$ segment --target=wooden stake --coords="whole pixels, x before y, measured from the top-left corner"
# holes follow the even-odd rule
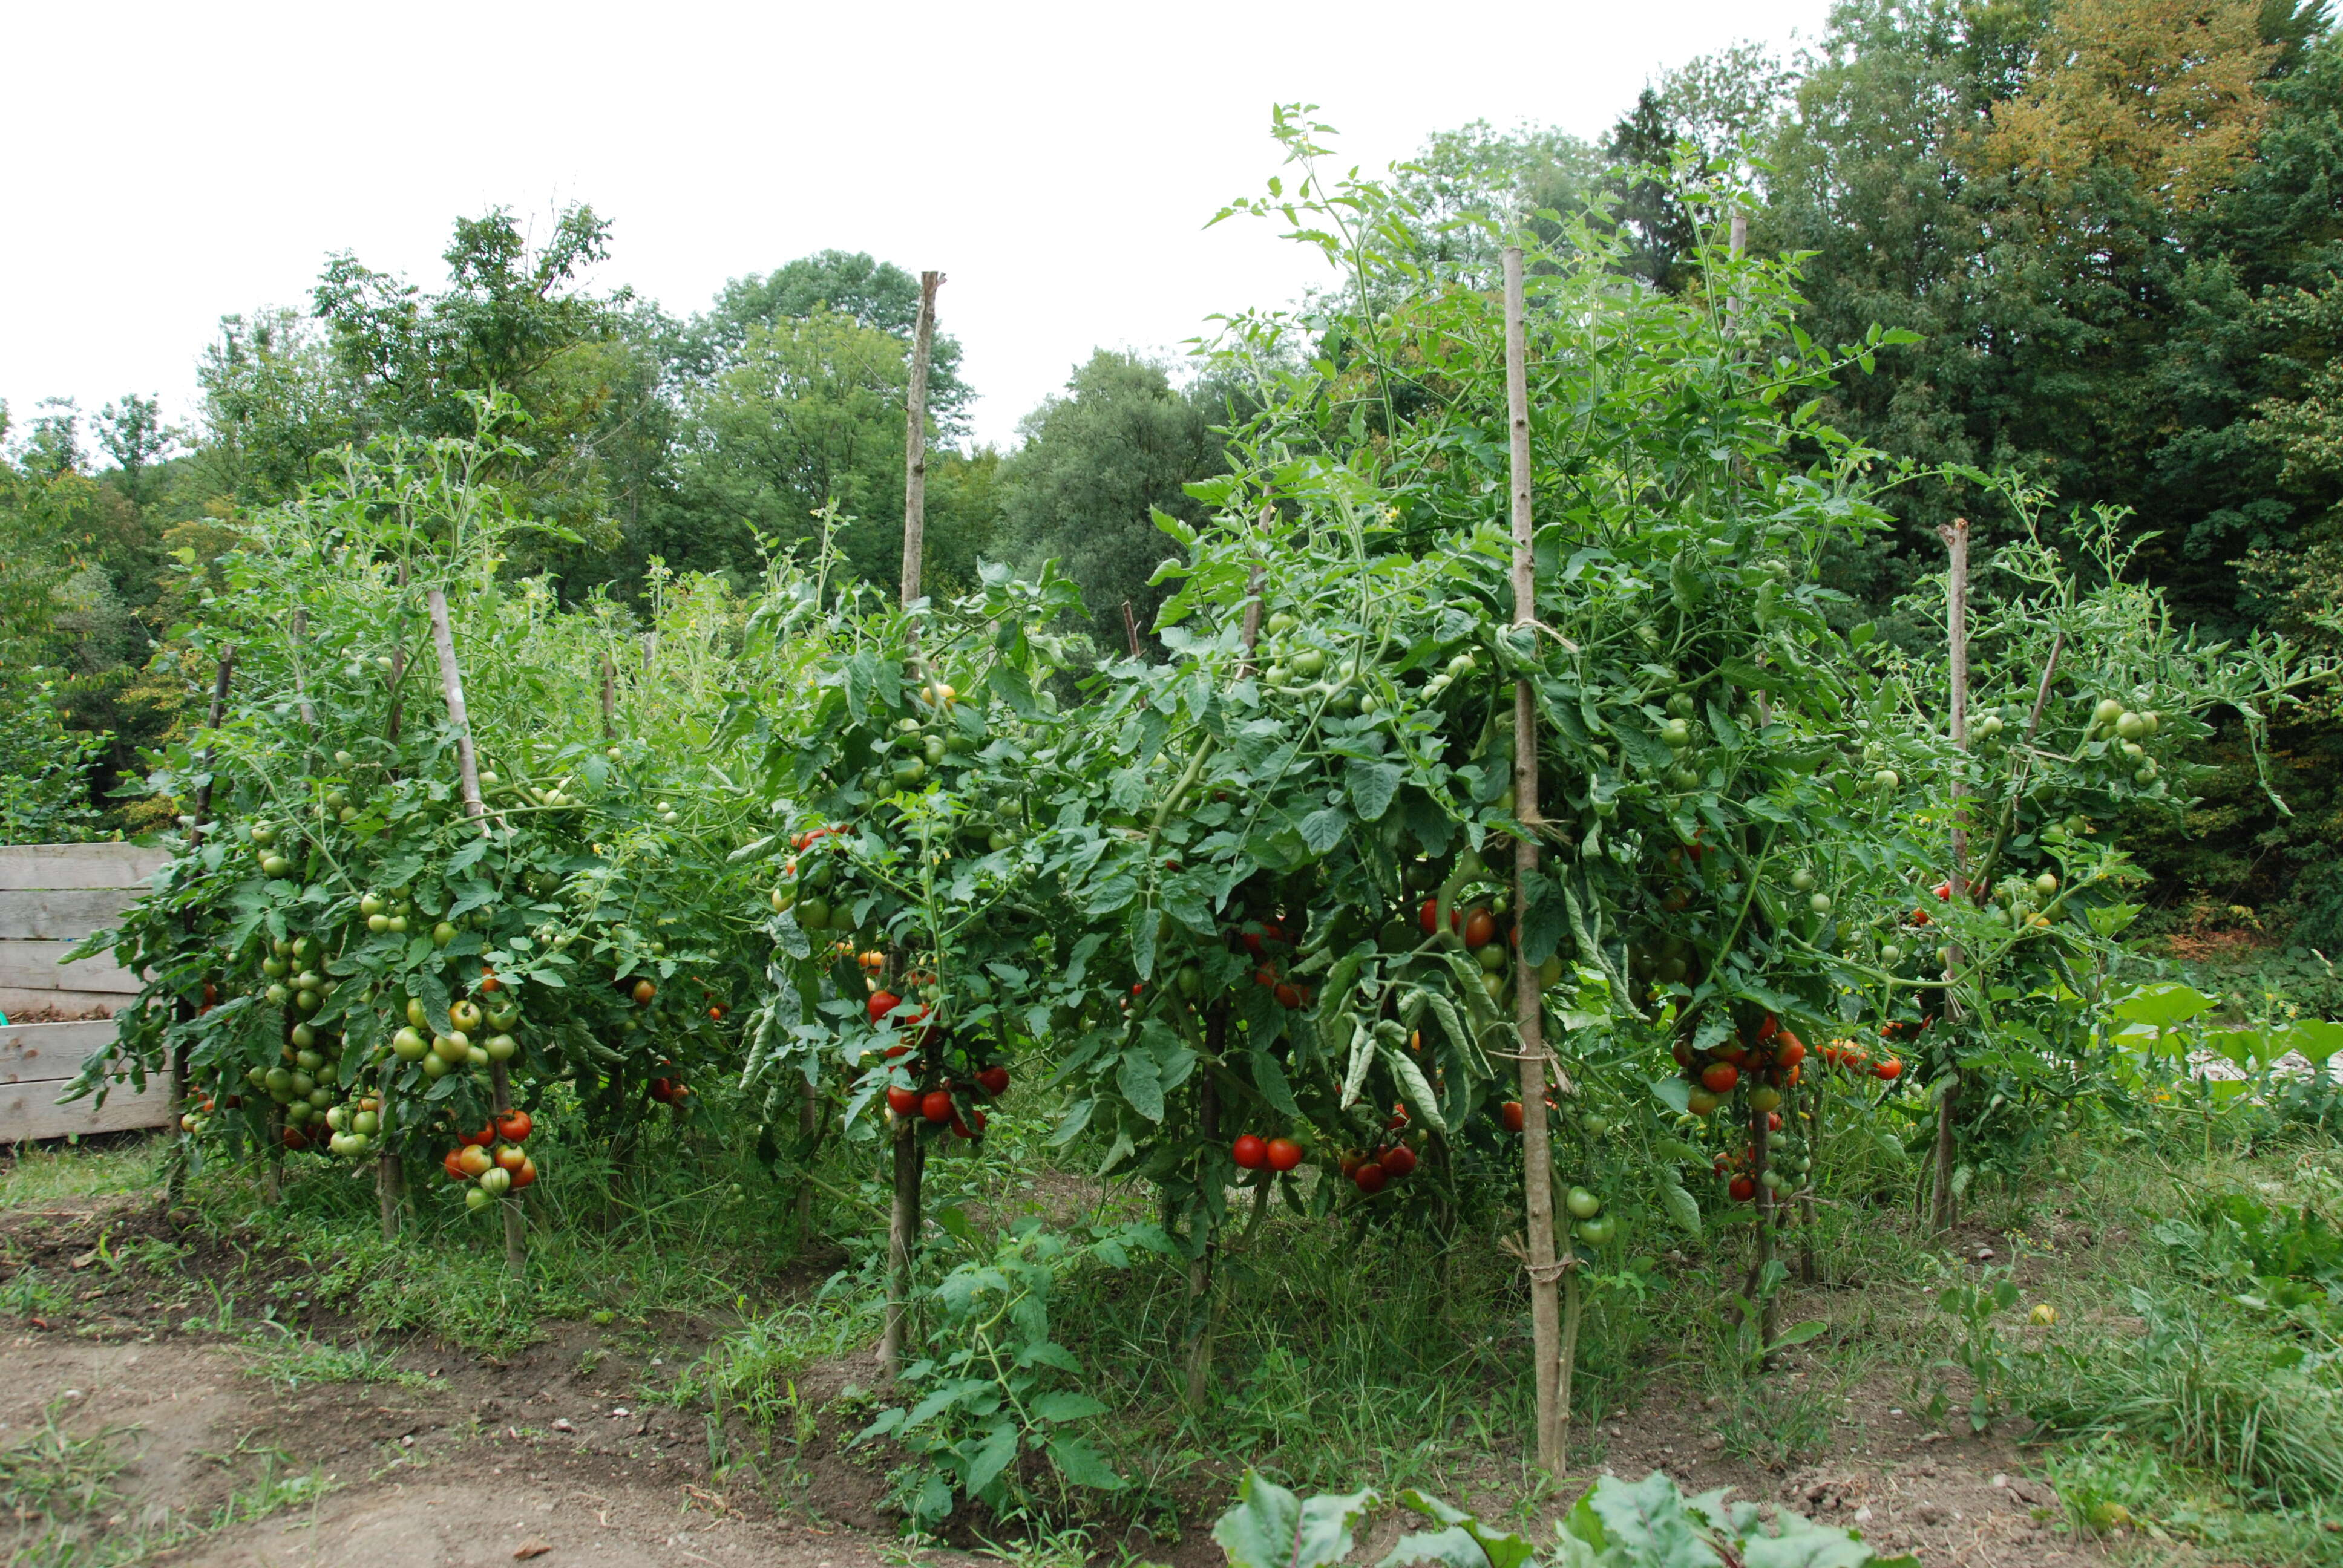
[[[478,823],[486,817],[479,789],[478,759],[470,729],[444,588],[435,585],[427,590],[427,605],[430,617],[444,700],[457,740],[461,795],[467,817]],[[498,1201],[504,1229],[507,1268],[517,1276],[527,1272],[525,1222],[518,1194],[508,1191]],[[498,1117],[512,1110],[508,1074],[504,1061],[490,1061],[492,1108]]]
[[[1135,659],[1141,658],[1141,643],[1131,603],[1127,599],[1122,603],[1122,617],[1125,626],[1130,656]]]
[[[606,744],[615,739],[614,709],[615,705],[615,665],[607,648],[603,653],[600,694],[602,733]]]
[[[1564,1388],[1557,1282],[1575,1259],[1556,1260],[1550,1141],[1546,1111],[1546,1054],[1538,976],[1526,963],[1515,962],[1515,1007],[1521,1043],[1518,1076],[1523,1119],[1525,1238],[1534,1325],[1534,1383],[1536,1392],[1535,1462],[1553,1478],[1563,1474],[1569,1413],[1560,1401]],[[1511,450],[1512,582],[1516,628],[1534,626],[1535,618],[1532,462],[1526,377],[1526,333],[1523,250],[1510,246],[1503,255],[1506,378]],[[1536,709],[1529,681],[1515,681],[1513,783],[1516,816],[1533,833],[1540,823]],[[1526,834],[1514,844],[1514,908],[1525,909],[1529,880],[1539,865],[1534,840]]]
[[[1938,532],[1948,548],[1947,615],[1951,738],[1956,749],[1965,754],[1967,747],[1967,686],[1966,610],[1969,525],[1966,518],[1957,518]],[[1956,1114],[1962,1083],[1956,1059],[1950,1059],[1938,1099],[1930,1223],[1936,1234],[1948,1234],[1956,1221],[1957,1201],[1953,1187],[1956,1145]],[[1965,778],[1956,770],[1952,780],[1951,887],[1955,899],[1968,898]],[[1948,1034],[1961,1017],[1956,996],[1948,984],[1944,1005]],[[1963,956],[1956,947],[1945,970],[1948,982],[1960,967]]]
[[[907,608],[920,598],[923,573],[924,500],[926,472],[926,421],[937,290],[946,278],[938,271],[923,271],[907,391],[907,435],[905,520],[902,563],[901,604]]]
[[[921,1187],[923,1155],[912,1118],[899,1118],[890,1142],[893,1189],[889,1228],[888,1296],[880,1356],[884,1376],[891,1382],[899,1376],[907,1331],[915,1249],[922,1222]],[[906,487],[900,603],[907,609],[922,597],[927,388],[931,356],[936,290],[945,279],[940,272],[927,271],[921,274],[921,291],[907,390]]]
[[[888,1298],[880,1357],[885,1377],[891,1382],[899,1376],[909,1313],[914,1245],[920,1224],[920,1184],[922,1152],[916,1136],[916,1122],[911,1117],[898,1118],[891,1142],[893,1189],[890,1216]]]
[[[190,852],[202,845],[209,815],[212,794],[211,772],[216,761],[216,746],[207,745],[200,757],[206,779],[198,785],[191,807],[188,843]],[[222,724],[236,653],[232,645],[224,648],[217,664],[206,729],[216,735]],[[188,1169],[194,1153],[194,1137],[180,1127],[166,1188],[166,1207],[176,1207],[184,1196]],[[174,1126],[178,1128],[188,1105],[188,1047],[183,1042],[173,1050],[170,1081]],[[184,1025],[199,1015],[200,1004],[182,996],[175,1006],[176,1019]],[[196,922],[193,910],[181,914],[182,933],[192,935]]]

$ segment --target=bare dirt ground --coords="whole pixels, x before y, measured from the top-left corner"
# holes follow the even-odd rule
[[[269,1352],[269,1333],[216,1332],[186,1308],[226,1261],[197,1244],[167,1280],[107,1263],[108,1250],[144,1231],[172,1233],[150,1198],[55,1204],[0,1215],[0,1285],[28,1263],[82,1282],[66,1311],[0,1320],[0,1448],[54,1425],[79,1437],[110,1431],[124,1467],[106,1529],[152,1543],[108,1559],[224,1568],[371,1568],[388,1565],[779,1563],[788,1568],[857,1568],[907,1560],[881,1503],[883,1466],[841,1451],[857,1421],[833,1413],[786,1464],[717,1473],[704,1416],[647,1399],[724,1326],[679,1320],[628,1339],[584,1324],[550,1322],[539,1342],[501,1357],[422,1341],[399,1347],[369,1382],[313,1382],[298,1355]],[[1657,1396],[1575,1433],[1585,1464],[1632,1479],[1664,1468],[1689,1491],[1718,1486],[1861,1530],[1877,1550],[1915,1552],[1929,1565],[2073,1564],[2105,1560],[2097,1542],[2054,1529],[2064,1512],[2011,1440],[1931,1432],[1890,1387],[1842,1383],[1795,1356],[1775,1376],[1785,1400],[1812,1400],[1835,1437],[1823,1461],[1778,1470],[1726,1451],[1716,1405]],[[1208,1528],[1227,1491],[1200,1486],[1177,1541],[1127,1536],[1122,1552],[1183,1568],[1218,1568]],[[857,1361],[811,1368],[799,1387],[808,1409],[820,1409],[867,1370]],[[1494,1460],[1444,1489],[1503,1516],[1505,1465]],[[1381,1514],[1357,1556],[1372,1563],[1413,1519]],[[348,1333],[322,1313],[290,1326],[328,1346]],[[751,1445],[737,1426],[718,1441],[735,1456]]]

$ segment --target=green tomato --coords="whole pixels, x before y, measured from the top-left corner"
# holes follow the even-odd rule
[[[1880,950],[1880,956],[1883,963],[1891,966],[1900,962],[1904,956],[1902,950],[1896,943],[1885,943]]]
[[[292,1099],[285,1104],[284,1119],[287,1125],[296,1128],[302,1127],[316,1117],[317,1112],[306,1099]]]
[[[481,1049],[487,1060],[495,1061],[509,1061],[518,1054],[518,1047],[517,1040],[508,1033],[498,1033],[488,1038]]]
[[[1895,770],[1881,768],[1873,775],[1873,781],[1875,788],[1884,793],[1893,792],[1900,787],[1900,779]]]
[[[1578,1238],[1589,1246],[1603,1247],[1611,1243],[1616,1236],[1616,1222],[1614,1217],[1604,1215],[1581,1221],[1575,1228]]]
[[[1670,719],[1662,727],[1660,737],[1665,745],[1675,750],[1683,750],[1690,746],[1693,739],[1689,722],[1684,719]]]
[[[408,920],[405,915],[394,915],[387,921],[387,929],[393,934],[406,934],[408,930]]]
[[[1826,915],[1832,908],[1832,900],[1829,895],[1819,892],[1810,895],[1809,906],[1816,915]]]
[[[380,1121],[378,1113],[369,1111],[359,1111],[351,1120],[351,1130],[357,1134],[370,1137],[379,1130]]]
[[[436,1056],[452,1065],[463,1062],[468,1059],[470,1045],[468,1038],[461,1030],[446,1034],[434,1035],[430,1046]]]
[[[1273,637],[1281,637],[1295,629],[1299,623],[1293,615],[1282,610],[1270,615],[1264,628]]]
[[[1815,888],[1816,880],[1815,874],[1811,869],[1802,868],[1793,872],[1789,879],[1792,889],[1799,892],[1810,892]]]
[[[271,853],[261,860],[261,869],[265,874],[272,878],[283,878],[291,869],[291,862],[284,856]]]
[[[1501,973],[1505,967],[1507,955],[1503,944],[1493,941],[1475,950],[1474,957],[1483,970],[1491,974]]]
[[[1565,1198],[1565,1206],[1574,1218],[1580,1220],[1592,1220],[1601,1211],[1603,1205],[1602,1200],[1589,1190],[1579,1185],[1569,1189]]]
[[[511,1173],[500,1166],[492,1166],[478,1178],[478,1188],[491,1197],[501,1196],[510,1189]]]
[[[452,1070],[451,1064],[444,1058],[435,1052],[427,1054],[420,1060],[420,1066],[427,1078],[436,1082]]]
[[[458,928],[450,922],[442,920],[435,925],[430,935],[435,946],[444,948],[451,944],[458,935]]]
[[[2123,704],[2116,699],[2108,698],[2100,700],[2095,707],[2092,723],[2097,728],[2105,729],[2117,725],[2125,710]]]
[[[401,1061],[411,1062],[421,1060],[430,1050],[429,1042],[420,1032],[411,1027],[403,1027],[392,1037],[392,1050]]]
[[[476,1211],[485,1208],[493,1201],[490,1194],[476,1185],[468,1189],[465,1194],[465,1201],[468,1211]]]
[[[2059,885],[2058,877],[2053,872],[2046,870],[2036,878],[2034,885],[2037,894],[2046,899],[2052,897],[2057,892]]]

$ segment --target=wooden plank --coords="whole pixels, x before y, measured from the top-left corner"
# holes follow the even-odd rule
[[[110,1091],[102,1109],[94,1109],[95,1096],[64,1105],[55,1103],[59,1084],[36,1083],[0,1088],[0,1143],[171,1125],[169,1085],[161,1079],[151,1078],[143,1092],[124,1082]]]
[[[44,989],[108,992],[135,992],[143,988],[139,977],[117,964],[110,955],[60,963],[75,943],[58,941],[0,941],[0,986],[35,990]]]
[[[76,940],[98,930],[109,927],[141,897],[142,890],[124,889],[0,890],[0,940]]]
[[[169,858],[165,851],[125,843],[0,846],[0,890],[142,887]]]
[[[113,1050],[119,1029],[112,1020],[90,1021],[10,1026],[0,1030],[0,1084],[70,1079],[77,1074],[87,1057]]]
[[[130,1006],[135,998],[122,993],[69,990],[27,989],[0,985],[0,1013],[14,1019],[32,1011],[51,1010],[68,1014],[84,1014],[95,1010],[103,1010],[109,1014]]]

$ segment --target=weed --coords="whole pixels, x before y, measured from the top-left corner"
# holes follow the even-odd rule
[[[409,1388],[427,1387],[431,1381],[427,1375],[397,1367],[394,1353],[371,1342],[361,1341],[347,1345],[329,1343],[270,1322],[246,1341],[252,1359],[246,1370],[289,1392],[308,1383],[388,1383]]]

